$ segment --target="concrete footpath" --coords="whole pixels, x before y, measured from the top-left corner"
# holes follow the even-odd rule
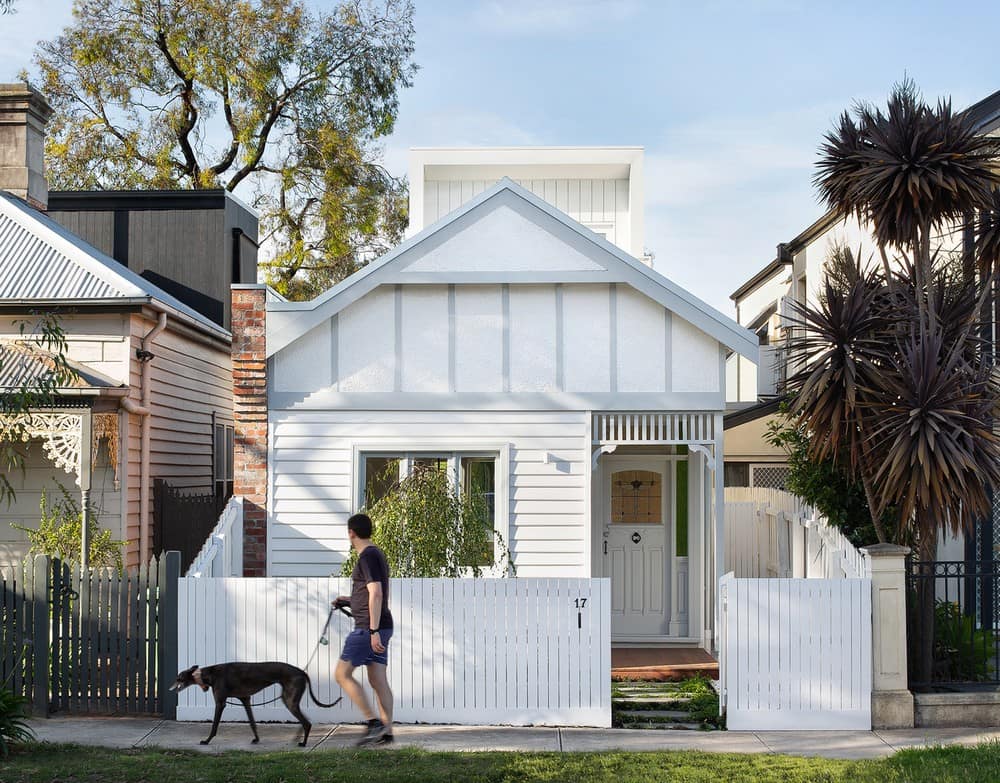
[[[413,747],[431,751],[549,751],[553,752],[687,750],[726,753],[765,753],[852,759],[885,757],[905,748],[958,744],[967,745],[1000,741],[1000,729],[928,729],[861,731],[774,732],[680,731],[530,727],[479,727],[428,725],[395,725],[395,747]],[[199,743],[209,732],[210,724],[131,718],[77,717],[55,717],[45,720],[31,720],[30,725],[40,741],[121,748],[159,747],[217,753],[232,750],[257,751],[310,751],[352,748],[363,732],[360,724],[314,725],[307,748],[300,750],[296,745],[301,728],[296,724],[259,723],[260,744],[251,744],[251,732],[247,723],[224,723],[208,747]]]

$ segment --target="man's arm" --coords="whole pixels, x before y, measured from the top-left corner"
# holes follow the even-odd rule
[[[369,616],[370,628],[377,628],[381,617],[381,612],[383,600],[383,594],[381,582],[376,581],[367,583],[369,610]],[[379,653],[384,652],[385,649],[378,634],[371,634],[371,645],[373,650]]]

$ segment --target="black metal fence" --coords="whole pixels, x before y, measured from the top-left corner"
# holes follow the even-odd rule
[[[976,688],[995,688],[1000,685],[1000,614],[997,607],[1000,590],[1000,561],[946,561],[924,562],[910,560],[907,569],[907,633],[910,688],[916,690],[954,690]]]
[[[154,552],[177,551],[181,552],[181,574],[185,573],[213,530],[229,498],[209,492],[171,486],[167,481],[156,478],[154,482]]]

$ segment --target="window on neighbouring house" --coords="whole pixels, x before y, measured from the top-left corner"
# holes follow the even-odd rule
[[[724,462],[724,486],[729,487],[750,487],[750,467],[748,463],[730,462]]]
[[[216,497],[223,500],[227,499],[233,494],[234,476],[234,426],[216,422],[213,426],[213,486]]]

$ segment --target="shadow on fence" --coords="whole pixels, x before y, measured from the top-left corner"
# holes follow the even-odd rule
[[[176,712],[176,695],[166,690],[177,672],[177,582],[180,575],[180,553],[168,552],[146,565],[119,573],[115,569],[74,567],[40,555],[19,567],[0,569],[0,680],[15,693],[31,699],[34,714],[43,716],[59,711],[72,713],[158,715],[173,718]]]

